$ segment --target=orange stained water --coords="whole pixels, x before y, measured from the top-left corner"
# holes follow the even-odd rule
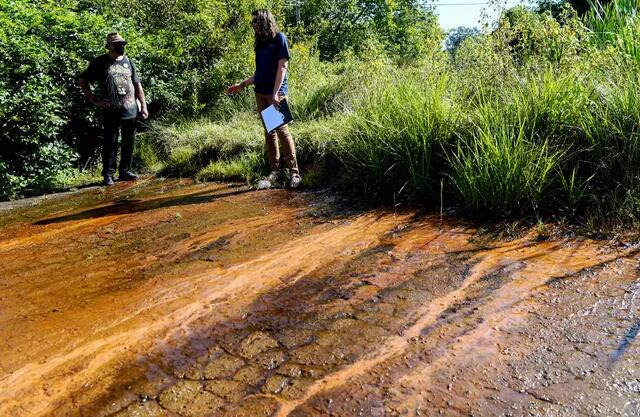
[[[495,350],[498,330],[504,322],[518,320],[518,316],[513,307],[531,296],[536,289],[544,286],[547,281],[569,276],[587,268],[601,265],[632,254],[632,250],[608,254],[598,253],[593,242],[570,243],[553,241],[531,244],[532,236],[495,247],[487,248],[476,253],[474,257],[477,262],[463,282],[457,289],[428,303],[414,314],[413,323],[402,334],[386,339],[381,347],[357,362],[314,383],[300,399],[283,402],[276,415],[282,417],[286,416],[297,407],[319,393],[349,385],[355,377],[361,376],[392,357],[401,355],[415,337],[420,336],[423,330],[435,324],[439,316],[454,304],[463,300],[469,287],[481,279],[491,274],[500,273],[510,278],[509,283],[498,289],[482,307],[484,322],[474,330],[455,341],[448,347],[454,356],[460,355],[459,351],[466,352],[469,358],[478,358],[484,349]],[[464,233],[439,232],[432,240],[428,237],[435,232],[428,227],[410,233],[411,239],[406,239],[400,246],[405,250],[415,250],[430,245],[446,252],[469,249],[468,242],[459,239]],[[428,386],[430,371],[453,358],[448,354],[399,379],[397,385],[406,387],[410,384],[416,387]],[[405,401],[424,401],[420,398]]]
[[[122,186],[106,193],[95,190],[10,211],[4,220],[0,243],[0,261],[3,265],[0,286],[0,416],[30,416],[66,415],[104,400],[115,386],[129,383],[122,374],[150,353],[167,346],[179,346],[205,319],[208,326],[243,317],[263,294],[294,286],[301,279],[354,259],[371,249],[393,241],[392,257],[376,266],[383,273],[368,278],[379,288],[394,287],[417,270],[411,259],[418,254],[436,262],[457,253],[468,252],[473,266],[458,287],[415,309],[402,332],[388,337],[356,361],[315,381],[297,399],[279,399],[277,416],[284,416],[322,392],[346,386],[382,363],[402,354],[424,329],[434,324],[446,309],[465,298],[472,287],[492,273],[506,277],[506,284],[496,289],[480,308],[487,319],[478,327],[450,345],[450,352],[463,352],[486,345],[504,323],[519,320],[515,307],[553,279],[561,279],[589,267],[598,266],[632,253],[601,251],[596,243],[587,240],[537,242],[530,236],[510,242],[496,242],[483,247],[472,243],[473,229],[406,212],[400,214],[381,211],[336,211],[334,198],[326,195],[292,194],[282,190],[257,192],[221,185],[193,184],[187,181],[151,181],[132,189]],[[430,374],[446,357],[417,368],[407,379],[428,383]]]
[[[3,342],[1,364],[0,415],[47,415],[72,392],[79,390],[96,376],[104,377],[105,371],[137,349],[149,348],[156,341],[166,341],[189,331],[189,324],[210,310],[212,304],[221,304],[218,310],[227,317],[239,313],[262,292],[285,281],[292,284],[300,276],[334,261],[334,257],[350,257],[376,243],[378,239],[401,221],[400,217],[367,213],[355,216],[343,224],[327,224],[303,216],[308,210],[304,196],[293,203],[283,192],[257,194],[249,193],[217,198],[227,190],[218,186],[185,186],[177,191],[142,196],[129,202],[98,204],[93,207],[84,207],[13,228],[11,236],[0,242],[5,278],[1,289]],[[180,259],[227,235],[229,250],[213,261],[199,259],[186,261]],[[199,200],[184,202],[196,195]]]

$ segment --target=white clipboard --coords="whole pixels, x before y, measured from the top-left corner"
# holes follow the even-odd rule
[[[292,121],[293,119],[290,112],[288,104],[286,100],[282,100],[279,104],[279,108],[277,108],[273,105],[269,106],[260,112],[262,121],[267,132],[270,133],[272,132],[281,126],[288,123]]]

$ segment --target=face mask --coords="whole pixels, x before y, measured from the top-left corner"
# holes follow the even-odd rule
[[[124,55],[125,49],[125,45],[123,44],[115,44],[111,46],[111,49],[116,53],[120,55]]]

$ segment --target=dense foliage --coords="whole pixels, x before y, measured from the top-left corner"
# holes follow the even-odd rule
[[[14,192],[27,188],[37,191],[47,189],[62,177],[71,174],[72,162],[75,157],[74,147],[81,139],[81,133],[92,121],[92,116],[81,104],[80,95],[73,76],[78,68],[85,64],[85,58],[91,51],[96,49],[107,26],[103,18],[89,13],[75,13],[52,2],[41,2],[13,1],[2,3],[0,10],[0,196],[11,196]]]
[[[10,198],[21,194],[42,192],[69,180],[79,168],[96,165],[100,131],[96,110],[89,108],[77,85],[77,77],[90,59],[104,52],[105,34],[116,29],[129,40],[128,53],[137,65],[150,102],[153,120],[199,115],[214,109],[228,83],[250,73],[252,65],[250,11],[258,7],[270,7],[284,24],[294,25],[295,11],[283,1],[239,0],[1,0],[0,6],[0,198]],[[291,39],[310,46],[318,45],[323,56],[368,52],[376,55],[386,48],[388,54],[411,58],[419,57],[437,44],[439,35],[435,17],[415,0],[391,2],[369,0],[364,2],[304,1],[301,26],[290,30]]]
[[[321,58],[333,58],[338,54],[345,51],[352,51],[358,54],[370,48],[377,43],[391,55],[400,58],[415,58],[423,56],[425,52],[437,46],[440,31],[437,21],[437,17],[418,0],[399,0],[395,1],[375,0],[314,0],[316,1],[301,1],[300,22],[308,35],[316,38]],[[287,15],[287,23],[293,25],[295,16],[290,13]]]

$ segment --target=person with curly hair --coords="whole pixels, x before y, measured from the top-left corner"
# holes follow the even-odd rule
[[[237,93],[250,85],[254,85],[257,108],[259,112],[272,105],[278,107],[281,100],[286,99],[289,91],[288,80],[288,64],[290,57],[290,53],[286,36],[278,30],[274,17],[270,11],[263,9],[252,11],[252,24],[255,35],[254,49],[255,55],[255,71],[252,76],[231,86],[227,90],[229,94]],[[271,172],[265,179],[269,185],[274,184],[282,175],[280,161],[281,157],[278,143],[279,139],[284,161],[291,174],[289,184],[290,188],[297,188],[302,180],[297,163],[295,144],[286,124],[271,132],[265,132],[267,154]]]

